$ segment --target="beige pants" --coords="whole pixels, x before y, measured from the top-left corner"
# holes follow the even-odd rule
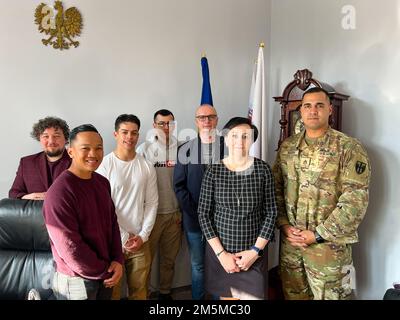
[[[149,247],[149,243],[145,242],[142,246],[141,249],[134,253],[130,253],[126,252],[124,254],[125,259],[124,268],[128,289],[128,300],[147,300],[147,283],[146,283],[150,270],[151,263],[151,259]],[[122,278],[118,284],[113,288],[112,300],[118,300],[121,298]]]
[[[158,248],[159,253],[159,279],[160,277],[159,289],[160,293],[165,294],[170,293],[174,274],[175,261],[180,248],[182,239],[181,218],[181,214],[178,210],[178,212],[167,214],[158,214],[149,239],[150,252],[152,261]],[[150,273],[147,282],[150,283]]]

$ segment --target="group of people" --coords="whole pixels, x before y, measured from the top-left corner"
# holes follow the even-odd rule
[[[357,229],[367,209],[370,165],[366,152],[357,140],[330,128],[329,119],[332,109],[328,93],[320,88],[311,88],[303,94],[300,110],[305,130],[286,139],[281,145],[273,169],[264,161],[250,155],[250,146],[257,140],[258,130],[248,118],[234,117],[225,124],[221,135],[217,134],[218,114],[212,105],[201,105],[196,109],[195,120],[198,136],[182,144],[172,135],[176,119],[171,111],[162,108],[154,114],[152,135],[137,148],[141,121],[133,114],[121,114],[115,121],[116,148],[104,157],[102,137],[94,126],[86,123],[69,131],[67,123],[59,118],[47,117],[34,125],[32,136],[41,142],[43,152],[22,158],[9,197],[23,199],[44,200],[43,213],[56,266],[53,282],[53,291],[58,299],[121,299],[124,278],[129,299],[147,299],[149,295],[150,272],[155,253],[159,251],[159,299],[170,300],[175,262],[184,233],[190,254],[192,299],[267,299],[267,245],[274,237],[275,226],[281,230],[279,267],[285,299],[350,299],[352,290],[348,271],[353,271],[351,245],[358,241]]]

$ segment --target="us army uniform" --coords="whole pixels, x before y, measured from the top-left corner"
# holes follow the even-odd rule
[[[368,189],[370,178],[370,163],[366,152],[357,140],[333,129],[329,128],[325,135],[319,138],[313,143],[307,144],[304,131],[285,140],[280,147],[274,167],[274,173],[276,184],[276,196],[278,209],[277,228],[287,224],[302,230],[316,231],[326,242],[312,244],[305,248],[293,247],[282,234],[280,250],[280,271],[285,299],[350,299],[354,274],[348,274],[353,270],[351,244],[358,242],[357,229],[365,214],[368,203]]]

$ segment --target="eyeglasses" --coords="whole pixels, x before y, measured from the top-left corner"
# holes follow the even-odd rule
[[[160,128],[168,127],[172,127],[175,126],[176,122],[174,121],[169,121],[165,122],[163,121],[159,121],[161,122],[157,122],[156,125]]]
[[[209,120],[207,121],[212,121],[217,119],[217,115],[198,115],[200,116],[196,116],[196,119],[200,121],[201,122],[205,122],[207,118]]]

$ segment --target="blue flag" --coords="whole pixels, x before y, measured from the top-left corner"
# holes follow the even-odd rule
[[[206,56],[201,59],[202,70],[203,80],[202,90],[201,101],[201,105],[206,104],[213,106],[213,102],[212,97],[210,82],[209,73],[208,62]]]

